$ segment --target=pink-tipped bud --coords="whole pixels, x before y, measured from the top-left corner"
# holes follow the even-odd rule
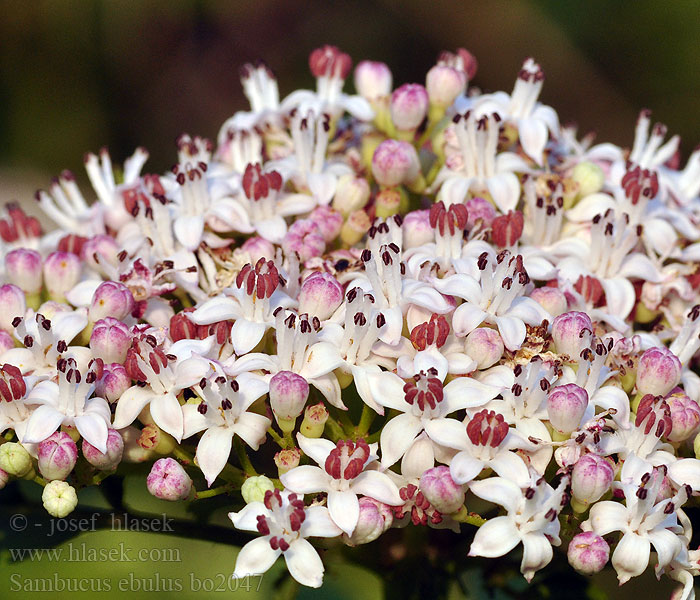
[[[550,314],[555,317],[567,311],[568,305],[566,296],[559,288],[551,286],[545,286],[531,291],[530,297],[543,307]]]
[[[481,197],[475,197],[467,200],[466,205],[468,212],[468,228],[471,229],[481,223],[482,227],[490,227],[496,217],[496,211],[492,203]]]
[[[578,361],[581,351],[588,346],[588,341],[593,329],[592,321],[586,313],[574,311],[570,311],[562,314],[555,318],[552,325],[552,336],[556,350],[560,354],[566,354],[574,361]]]
[[[298,466],[301,458],[301,451],[295,447],[290,449],[286,449],[276,453],[274,457],[275,464],[278,468],[279,476]]]
[[[420,165],[415,148],[410,143],[388,139],[378,145],[373,155],[372,162],[372,171],[375,178],[380,185],[387,187],[391,187],[416,180],[420,173]]]
[[[466,338],[465,343],[465,351],[471,358],[477,362],[477,369],[485,369],[493,365],[500,360],[504,351],[504,344],[502,338],[497,330],[485,327],[480,327],[469,333]]]
[[[393,82],[391,71],[386,63],[366,60],[360,62],[356,67],[354,73],[354,82],[357,93],[369,101],[388,96],[391,92]]]
[[[513,246],[520,238],[522,234],[524,226],[524,219],[523,214],[519,211],[509,211],[506,215],[502,215],[495,218],[492,222],[492,234],[493,242],[500,248],[508,248]]]
[[[393,522],[393,513],[390,507],[372,498],[366,496],[359,499],[360,513],[357,525],[351,536],[342,535],[347,545],[354,546],[368,543],[373,541],[390,528]]]
[[[547,399],[547,409],[550,422],[554,429],[563,434],[569,434],[578,428],[588,406],[589,399],[588,394],[585,389],[575,384],[565,384],[553,388],[549,393]]]
[[[41,255],[32,249],[20,248],[11,251],[5,255],[5,266],[6,276],[9,282],[15,285],[28,294],[36,294],[42,289],[42,262]]]
[[[121,249],[119,245],[113,237],[108,235],[97,235],[85,241],[81,248],[80,255],[83,261],[90,267],[99,270],[101,265],[109,265],[116,266],[119,262],[119,256]]]
[[[10,349],[15,347],[14,338],[8,333],[0,328],[0,356],[6,351]]]
[[[610,548],[608,544],[603,538],[592,531],[580,533],[573,537],[568,547],[567,554],[569,564],[578,572],[582,574],[591,575],[602,570],[608,562],[609,558]]]
[[[101,452],[84,439],[82,443],[82,452],[84,457],[91,465],[100,470],[107,471],[111,471],[117,468],[122,459],[124,448],[124,441],[119,432],[113,429],[109,429],[106,446],[107,452],[103,453]]]
[[[38,464],[39,470],[45,480],[64,480],[71,472],[75,466],[77,460],[78,452],[76,444],[71,437],[67,433],[58,431],[53,434],[40,443],[38,449]]]
[[[434,232],[430,222],[429,209],[411,211],[405,215],[402,226],[403,250],[417,247],[430,242],[434,241]]]
[[[18,286],[11,284],[5,284],[0,287],[0,328],[5,331],[10,333],[14,331],[12,323],[17,316],[24,317],[26,310],[26,301],[24,292]]]
[[[274,414],[283,431],[289,431],[293,430],[296,418],[301,415],[309,395],[309,385],[303,377],[290,371],[280,371],[271,378],[269,386],[270,404]]]
[[[422,85],[418,84],[404,84],[395,90],[391,96],[390,110],[392,120],[397,129],[401,131],[411,131],[417,129],[425,118],[427,114],[429,103],[428,93]]]
[[[105,364],[103,368],[103,376],[96,382],[95,395],[101,397],[112,403],[116,402],[121,396],[132,384],[132,380],[128,375],[124,366],[118,363],[113,363],[109,364]]]
[[[275,256],[275,248],[273,244],[261,237],[254,236],[245,241],[241,247],[245,251],[250,255],[251,261],[254,265],[262,258],[266,260],[272,260]]]
[[[442,465],[424,471],[420,479],[419,487],[425,497],[436,510],[443,514],[451,514],[456,512],[464,505],[465,490],[463,486],[456,483],[451,477],[449,467]]]
[[[120,283],[112,281],[106,281],[98,286],[93,296],[91,304],[88,310],[88,317],[91,322],[94,323],[107,317],[112,317],[118,320],[122,320],[130,314],[134,307],[134,300],[131,291],[124,285]]]
[[[611,463],[607,458],[594,454],[586,454],[579,459],[574,466],[572,473],[572,494],[574,499],[583,506],[587,506],[597,501],[603,494],[609,490],[615,476],[615,471]]]
[[[110,317],[107,317],[96,322],[91,335],[89,345],[93,352],[93,356],[101,359],[106,363],[124,363],[129,348],[132,342],[132,336],[129,329],[125,324],[118,320]]]
[[[343,302],[344,295],[343,288],[333,276],[324,272],[314,272],[305,279],[301,287],[298,298],[299,302],[299,314],[307,313],[310,317],[314,316],[321,320],[325,320],[329,318]]]
[[[80,259],[76,254],[68,252],[52,252],[46,259],[43,266],[44,280],[45,284],[50,296],[57,300],[62,300],[67,292],[73,288],[79,281],[82,267]]]
[[[646,350],[641,357],[638,364],[636,384],[639,394],[665,395],[679,383],[682,370],[681,362],[675,354],[665,347],[654,347]]]
[[[697,432],[700,425],[700,407],[697,402],[688,397],[681,388],[676,388],[665,399],[669,407],[671,413],[672,427],[671,433],[666,436],[671,442],[682,442],[694,436]]]
[[[466,74],[458,69],[450,66],[438,64],[431,68],[426,77],[426,88],[430,103],[432,105],[444,108],[451,106],[456,98],[465,91],[467,80]]]
[[[304,418],[300,427],[300,433],[306,437],[311,438],[319,438],[323,433],[325,426],[325,424],[329,417],[329,413],[322,402],[319,402],[318,404],[306,407],[304,414]]]
[[[341,213],[346,218],[353,212],[364,208],[368,202],[370,197],[370,187],[368,181],[363,177],[357,177],[351,174],[341,175],[338,181],[335,194],[332,203],[332,207]]]
[[[282,246],[286,253],[296,252],[302,262],[314,257],[322,255],[325,250],[326,243],[322,233],[318,226],[310,219],[299,219],[290,227],[282,242]]]
[[[154,463],[146,481],[148,491],[155,497],[163,500],[172,501],[186,500],[189,496],[192,488],[192,481],[181,465],[175,460],[171,458],[161,458]]]
[[[332,242],[339,235],[343,222],[343,217],[341,213],[327,205],[320,205],[313,210],[309,216],[310,220],[316,224],[327,243]]]

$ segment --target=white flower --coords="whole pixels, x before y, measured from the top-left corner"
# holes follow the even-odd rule
[[[228,461],[234,435],[238,435],[251,449],[257,450],[272,422],[265,416],[248,411],[252,403],[267,392],[267,385],[247,373],[243,373],[238,378],[229,380],[222,376],[202,380],[193,389],[204,401],[196,404],[188,403],[183,408],[183,438],[187,438],[201,431],[205,430],[197,445],[196,456],[197,462],[210,487]]]
[[[494,477],[470,483],[470,491],[482,499],[504,506],[508,514],[493,518],[479,528],[470,549],[469,556],[481,556],[491,558],[505,555],[519,544],[523,544],[523,558],[521,564],[521,572],[529,582],[537,571],[547,565],[553,557],[552,545],[560,545],[559,533],[560,525],[558,518],[568,481],[564,477],[555,490],[539,474],[533,473],[530,486],[523,490],[511,480],[501,477]]]
[[[321,587],[324,567],[318,554],[306,537],[337,537],[343,532],[332,522],[327,507],[317,506],[304,507],[304,501],[295,494],[285,491],[274,490],[266,492],[264,502],[253,502],[246,505],[241,511],[228,513],[236,529],[259,532],[263,536],[246,544],[239,553],[235,565],[234,576],[240,578],[250,575],[259,575],[265,573],[274,563],[279,556],[283,554],[288,569],[293,578],[304,586]]]
[[[325,439],[311,439],[298,434],[297,439],[301,450],[321,467],[306,465],[296,467],[280,476],[280,480],[289,490],[302,494],[324,492],[328,494],[328,507],[332,520],[347,534],[351,536],[357,524],[360,513],[358,495],[367,496],[391,506],[403,504],[397,487],[386,474],[368,468],[376,457],[371,456],[376,449],[376,444],[371,447],[362,439],[356,441],[342,440],[335,444]]]

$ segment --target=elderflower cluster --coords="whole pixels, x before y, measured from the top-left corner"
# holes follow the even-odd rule
[[[641,111],[630,150],[577,138],[575,129],[561,126],[555,110],[538,102],[545,75],[534,59],[525,60],[511,92],[482,93],[471,85],[478,63],[466,50],[442,53],[422,84],[393,85],[391,70],[383,63],[363,61],[354,68],[355,96],[342,92],[352,59],[327,45],[309,55],[317,90],[297,90],[280,102],[276,78],[265,64],[243,66],[241,79],[252,109],[227,119],[215,142],[184,134],[177,141],[177,164],[165,175],[142,172],[149,154],[140,148],[116,170],[106,149],[84,160],[93,191],[85,197],[70,172],[63,172],[36,200],[57,228],[47,233],[17,205],[8,205],[0,225],[3,261],[0,301],[0,488],[12,478],[32,479],[45,486],[44,505],[55,516],[66,516],[77,504],[76,490],[118,474],[122,462],[154,463],[145,485],[159,499],[204,502],[210,495],[230,494],[234,527],[260,534],[242,548],[235,565],[236,576],[263,573],[282,555],[292,576],[303,585],[320,587],[325,567],[309,538],[333,538],[352,547],[373,541],[393,527],[435,527],[475,535],[468,556],[500,557],[523,544],[522,573],[528,581],[553,558],[553,547],[567,546],[570,564],[581,573],[599,572],[610,559],[621,584],[653,567],[681,584],[675,598],[692,598],[700,551],[690,549],[691,523],[683,507],[700,493],[700,464],[693,446],[700,423],[700,384],[696,358],[700,345],[700,149],[682,165],[676,138]]]

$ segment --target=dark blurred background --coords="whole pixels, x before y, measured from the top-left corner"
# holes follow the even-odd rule
[[[697,117],[700,98],[700,1],[692,0],[619,2],[615,0],[514,0],[445,2],[417,0],[361,0],[354,2],[303,0],[241,2],[179,1],[121,2],[66,0],[0,3],[0,187],[3,199],[48,184],[48,178],[66,168],[82,173],[82,154],[108,145],[114,159],[120,162],[141,144],[152,152],[147,170],[160,173],[175,162],[174,138],[183,131],[214,138],[221,123],[237,110],[247,108],[237,70],[245,62],[262,57],[278,75],[282,98],[295,88],[314,86],[307,64],[308,52],[325,42],[338,45],[357,62],[364,58],[386,61],[393,71],[396,84],[421,81],[441,50],[464,46],[477,56],[480,66],[474,84],[486,90],[511,90],[522,59],[535,56],[546,72],[542,100],[558,109],[562,122],[577,121],[582,133],[595,128],[599,139],[630,146],[638,110],[651,107],[654,119],[668,124],[669,132],[682,134],[685,156],[700,140],[700,121]]]

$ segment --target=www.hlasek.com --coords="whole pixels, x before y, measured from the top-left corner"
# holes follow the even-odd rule
[[[56,573],[42,577],[25,577],[17,573],[11,574],[9,578],[11,592],[32,592],[36,593],[59,592],[84,592],[95,593],[116,591],[144,593],[161,592],[211,592],[260,591],[262,576],[239,578],[235,575],[219,573],[211,577],[201,577],[191,572],[182,577],[163,577],[158,573],[145,577],[136,576],[133,572],[118,578],[84,578],[66,577]]]
[[[24,561],[39,562],[45,561],[52,562],[80,563],[85,562],[144,562],[177,563],[182,562],[180,548],[133,548],[121,543],[114,547],[108,548],[94,548],[85,543],[76,543],[70,542],[65,546],[57,548],[9,548],[11,562],[15,563]]]

